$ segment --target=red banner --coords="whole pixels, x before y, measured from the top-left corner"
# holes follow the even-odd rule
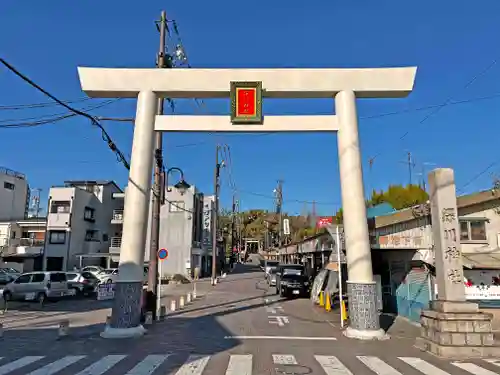
[[[322,228],[329,224],[332,224],[333,222],[333,217],[319,217],[317,220],[316,227],[318,228]]]

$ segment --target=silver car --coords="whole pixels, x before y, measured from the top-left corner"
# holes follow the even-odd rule
[[[266,276],[267,282],[269,286],[276,286],[276,274],[277,270],[275,269],[271,269],[267,275],[266,273]]]
[[[49,299],[58,299],[75,294],[74,290],[68,288],[66,273],[62,272],[33,272],[20,275],[17,279],[5,286],[3,290],[3,296],[5,301],[14,300],[37,301],[42,304]]]

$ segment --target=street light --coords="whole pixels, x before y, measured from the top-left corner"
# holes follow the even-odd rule
[[[181,195],[185,194],[187,190],[191,187],[184,179],[181,179],[174,187],[178,190]]]
[[[168,190],[168,177],[171,172],[175,171],[179,172],[180,176],[180,181],[173,186],[178,190],[181,195],[184,195],[191,186],[191,185],[186,182],[184,178],[184,175],[183,170],[177,167],[171,167],[165,172],[164,173],[164,188],[165,186]],[[163,196],[162,203],[164,203],[165,199],[164,198]],[[162,191],[164,190],[163,188]]]

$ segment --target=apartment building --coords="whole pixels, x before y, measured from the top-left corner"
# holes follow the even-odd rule
[[[43,264],[43,258],[46,230],[46,218],[37,218],[33,217],[22,220],[7,222],[0,222],[0,245],[1,257],[0,266],[5,267],[11,267],[23,272],[37,271],[42,270]]]
[[[168,259],[162,262],[162,273],[163,277],[179,274],[189,276],[193,274],[195,267],[199,267],[203,275],[210,271],[210,262],[207,255],[207,248],[203,245],[205,232],[204,227],[204,196],[195,186],[191,186],[185,191],[180,191],[174,186],[168,186],[165,194],[167,202],[161,207],[160,220],[159,248],[166,248],[169,253]],[[123,205],[116,209],[111,220],[113,236],[111,239],[109,252],[112,256],[112,261],[118,261],[120,249],[123,220],[123,207],[125,194],[115,194],[115,199],[121,199]],[[148,219],[147,237],[145,244],[145,263],[149,262],[150,244],[152,203],[150,203]]]
[[[63,186],[58,186],[50,188],[47,218],[47,232],[43,264],[45,270],[68,270],[86,265],[95,265],[108,266],[111,260],[109,252],[113,227],[111,223],[114,213],[117,208],[123,207],[122,200],[114,198],[114,194],[124,192],[112,181],[66,181]]]
[[[24,219],[27,215],[28,211],[30,196],[30,189],[25,175],[4,167],[0,167],[0,222],[12,221]]]

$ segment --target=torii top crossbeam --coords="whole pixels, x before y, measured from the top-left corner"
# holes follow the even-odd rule
[[[91,97],[113,98],[118,97],[136,97],[140,91],[152,91],[160,96],[172,98],[225,98],[230,96],[230,81],[262,81],[263,96],[271,98],[332,98],[339,92],[345,90],[354,91],[357,98],[394,98],[405,97],[412,91],[417,67],[344,69],[298,69],[292,68],[270,69],[140,69],[79,67],[78,71],[83,91]]]

